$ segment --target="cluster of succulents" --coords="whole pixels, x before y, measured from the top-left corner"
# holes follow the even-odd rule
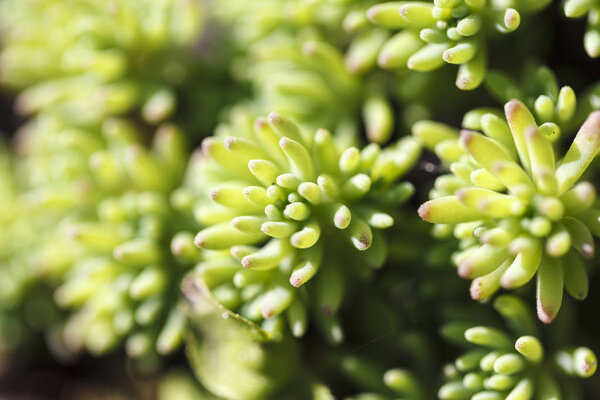
[[[600,111],[593,112],[582,126],[568,151],[562,158],[557,156],[552,143],[552,134],[537,126],[535,119],[525,105],[516,99],[506,104],[506,122],[488,113],[484,130],[485,134],[468,130],[461,131],[459,141],[448,139],[454,147],[456,159],[449,167],[452,173],[438,178],[436,190],[431,193],[433,199],[420,206],[419,214],[425,221],[444,225],[439,228],[452,231],[461,242],[461,251],[454,256],[460,277],[472,279],[471,296],[478,300],[490,297],[501,287],[508,289],[518,288],[537,276],[537,291],[538,317],[545,323],[551,322],[559,311],[562,301],[563,285],[573,297],[582,300],[588,295],[588,281],[585,266],[581,259],[594,257],[593,233],[598,234],[595,201],[595,188],[590,182],[577,182],[600,150]]]
[[[600,397],[600,385],[590,377],[596,373],[599,325],[593,317],[598,299],[595,246],[600,234],[599,168],[600,136],[600,9],[596,0],[569,0],[558,6],[546,0],[449,0],[382,2],[375,0],[0,0],[0,131],[8,140],[0,144],[0,397],[18,395],[3,389],[40,366],[88,372],[103,377],[95,398],[108,398],[122,387],[134,387],[130,398],[197,399],[427,400],[580,399]],[[562,6],[568,18],[586,17],[584,45],[550,50],[548,32],[574,23],[549,14]],[[561,52],[581,52],[570,65]]]
[[[432,3],[423,1],[387,2],[376,4],[367,11],[368,18],[375,26],[401,31],[381,42],[377,62],[380,67],[386,69],[408,69],[425,72],[440,68],[445,63],[459,65],[455,86],[463,90],[473,90],[481,84],[487,73],[486,41],[491,34],[512,34],[521,24],[521,14],[534,13],[546,7],[549,1],[530,1],[500,2],[439,0]]]
[[[594,374],[597,368],[597,359],[593,352],[587,347],[567,348],[559,348],[551,352],[539,341],[535,324],[525,305],[519,298],[506,294],[497,297],[492,305],[505,320],[510,329],[511,333],[493,326],[466,326],[460,322],[450,323],[443,328],[443,332],[450,340],[472,347],[444,369],[447,381],[439,390],[439,398],[443,400],[454,399],[489,399],[568,398],[579,397],[578,389],[568,382],[570,377],[588,378]]]
[[[97,122],[108,116],[124,114],[137,109],[144,120],[150,123],[159,123],[175,111],[177,98],[174,89],[185,82],[190,66],[185,63],[185,54],[202,33],[202,11],[199,3],[192,1],[141,2],[137,1],[115,2],[73,1],[60,3],[29,0],[25,1],[4,1],[1,6],[2,30],[4,46],[1,56],[2,80],[8,86],[23,89],[18,98],[18,107],[21,112],[28,114],[49,110],[77,123]],[[146,65],[154,65],[150,71]]]
[[[202,145],[204,156],[196,176],[208,189],[207,202],[196,209],[203,217],[199,222],[208,226],[196,235],[195,242],[198,247],[209,250],[226,250],[229,254],[206,260],[199,268],[200,275],[211,281],[211,288],[232,309],[240,309],[243,316],[256,321],[264,318],[266,323],[273,324],[274,318],[285,311],[294,336],[302,336],[306,330],[307,310],[295,288],[301,288],[314,277],[306,289],[315,305],[333,342],[341,340],[339,328],[333,319],[351,280],[383,265],[386,257],[386,245],[380,231],[394,224],[395,209],[412,194],[412,184],[398,182],[414,165],[421,150],[414,139],[407,137],[383,149],[373,143],[360,150],[353,146],[348,147],[338,144],[330,132],[324,129],[303,133],[293,122],[278,114],[272,113],[266,118],[244,119],[235,125],[221,127],[219,135],[205,139]],[[331,257],[325,249],[334,247],[344,249],[354,260],[352,265],[342,256]],[[216,269],[216,259],[220,260],[220,269]],[[217,273],[220,279],[212,278]]]
[[[53,344],[67,354],[75,354],[84,348],[94,354],[106,354],[125,340],[128,354],[133,357],[172,353],[181,345],[185,320],[179,304],[178,288],[183,275],[201,256],[192,251],[194,224],[185,194],[174,190],[183,182],[187,156],[186,139],[175,125],[165,124],[159,127],[150,146],[145,146],[134,126],[124,120],[112,119],[105,121],[101,133],[83,130],[71,131],[59,121],[39,117],[20,133],[23,175],[30,178],[23,197],[34,207],[54,208],[53,224],[42,229],[37,236],[45,241],[32,249],[34,255],[28,266],[32,279],[46,278],[52,282],[55,304],[71,312],[53,328]],[[56,164],[58,154],[64,163],[62,170]]]

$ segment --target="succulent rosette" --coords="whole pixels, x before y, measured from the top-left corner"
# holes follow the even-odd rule
[[[537,125],[534,117],[522,102],[514,100],[506,104],[506,122],[499,119],[489,119],[493,123],[485,127],[484,134],[463,129],[460,134],[460,144],[453,139],[447,142],[449,151],[453,151],[455,160],[450,166],[451,174],[439,177],[431,194],[433,199],[420,206],[419,215],[426,221],[438,224],[438,232],[452,232],[460,241],[460,252],[453,256],[460,276],[472,280],[471,295],[474,299],[485,299],[500,288],[513,289],[525,284],[537,275],[537,289],[538,317],[545,323],[551,322],[558,313],[562,300],[563,286],[573,298],[583,300],[588,294],[588,281],[584,260],[594,255],[594,236],[599,235],[595,188],[590,182],[577,182],[600,150],[600,111],[593,112],[581,127],[568,151],[561,159],[543,129]]]
[[[146,1],[135,0],[98,2],[91,0],[74,0],[62,2],[49,2],[41,0],[9,1],[0,4],[0,25],[2,48],[0,52],[1,82],[21,92],[16,105],[21,113],[32,114],[43,110],[57,113],[66,120],[81,124],[101,122],[106,117],[139,111],[143,119],[152,124],[160,123],[175,111],[177,100],[176,89],[185,83],[191,65],[189,52],[202,34],[202,11],[199,2],[190,0]]]
[[[408,69],[425,72],[435,70],[447,63],[459,66],[456,82],[458,89],[471,90],[476,88],[481,84],[487,73],[486,41],[495,34],[508,34],[515,31],[521,23],[521,14],[534,13],[545,7],[549,1],[527,1],[503,2],[437,0],[433,2],[416,1],[386,2],[374,5],[366,12],[370,22],[376,26],[400,31],[382,43],[378,52],[377,64],[384,69]]]
[[[447,382],[440,388],[438,395],[441,400],[460,400],[464,399],[481,400],[498,399],[525,400],[534,398],[555,399],[567,398],[582,399],[582,394],[570,383],[575,378],[590,378],[597,371],[597,357],[588,347],[560,347],[550,351],[540,340],[534,319],[528,311],[526,305],[517,297],[510,295],[501,295],[495,299],[493,306],[504,319],[509,329],[492,326],[477,325],[473,326],[459,322],[450,323],[442,328],[442,334],[449,340],[469,349],[444,369]]]
[[[583,40],[585,49],[589,57],[596,58],[600,56],[600,3],[596,0],[583,1],[579,0],[568,0],[564,2],[564,14],[569,18],[586,18],[587,26]]]
[[[384,149],[373,143],[361,150],[355,147],[341,147],[327,130],[320,129],[313,133],[302,131],[290,120],[273,112],[267,118],[237,117],[238,122],[221,128],[218,135],[204,140],[200,171],[196,175],[210,196],[194,210],[198,221],[207,226],[196,235],[195,242],[202,249],[229,252],[213,263],[207,261],[199,270],[217,298],[228,298],[227,305],[248,319],[272,325],[283,312],[289,318],[292,332],[299,337],[306,331],[306,303],[310,299],[321,321],[331,326],[325,329],[337,341],[341,340],[339,328],[331,325],[348,287],[353,280],[382,265],[386,258],[385,242],[378,231],[394,225],[395,208],[412,194],[412,184],[398,182],[413,166],[421,150],[413,138],[407,137]]]

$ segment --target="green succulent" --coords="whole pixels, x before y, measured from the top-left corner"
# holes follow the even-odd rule
[[[345,398],[345,400],[392,400],[398,398],[403,398],[419,400],[427,398],[424,394],[422,384],[415,374],[411,371],[400,368],[391,369],[385,372],[382,377],[377,370],[373,370],[366,362],[355,357],[347,357],[341,367],[346,370],[350,369],[355,378],[355,382],[363,382],[366,380],[374,380],[369,386],[373,387],[376,385],[381,387],[378,391],[373,391],[365,392]]]
[[[18,158],[8,152],[0,142],[0,319],[0,370],[4,361],[4,356],[20,360],[31,358],[32,354],[22,354],[24,349],[35,345],[35,335],[49,328],[58,319],[58,312],[51,299],[51,292],[31,268],[40,244],[45,239],[39,234],[57,222],[54,215],[36,207],[23,195],[21,177],[17,168]]]
[[[288,1],[266,0],[251,1],[245,0],[226,0],[216,3],[213,11],[219,21],[226,25],[232,32],[233,39],[242,47],[246,47],[273,34],[296,34],[304,30],[313,30],[326,32],[329,37],[337,42],[344,40],[343,22],[345,17],[354,8],[361,9],[361,3],[370,3],[368,2],[351,0],[292,0]],[[364,5],[362,12],[358,12],[359,16],[364,13]]]
[[[265,320],[268,325],[274,325],[278,315],[287,312],[294,335],[301,336],[306,330],[306,318],[304,290],[296,290],[316,276],[307,288],[316,305],[317,314],[330,324],[342,301],[346,285],[355,277],[364,276],[370,269],[380,267],[386,260],[385,243],[378,230],[394,225],[395,208],[410,196],[413,187],[408,183],[398,183],[399,179],[411,169],[421,151],[414,139],[407,137],[383,149],[374,143],[361,150],[355,147],[342,148],[328,131],[320,129],[313,133],[299,130],[295,124],[279,114],[271,113],[267,119],[238,115],[236,123],[219,129],[219,135],[204,139],[199,171],[194,174],[205,187],[206,200],[195,209],[196,220],[207,227],[196,235],[195,242],[200,248],[226,252],[215,255],[217,260],[199,267],[210,288],[228,299],[228,306],[253,321]],[[339,329],[326,328],[334,341],[341,340]]]
[[[179,305],[179,283],[183,276],[199,258],[199,253],[193,244],[193,232],[198,227],[190,222],[186,193],[174,190],[182,183],[187,161],[187,144],[178,128],[169,124],[160,125],[150,147],[143,146],[139,131],[125,120],[107,119],[100,131],[73,128],[57,119],[40,115],[20,132],[18,142],[22,157],[20,168],[26,184],[20,195],[32,209],[38,209],[52,222],[37,232],[37,245],[33,247],[24,270],[57,286],[54,297],[56,303],[67,311],[66,319],[55,338],[55,347],[63,346],[69,354],[85,349],[95,354],[103,354],[114,349],[124,340],[130,357],[138,357],[172,353],[181,344],[185,320]]]
[[[438,177],[432,199],[420,206],[419,215],[426,221],[439,224],[439,231],[454,231],[454,236],[461,240],[461,251],[453,257],[462,278],[472,279],[471,296],[475,299],[487,298],[500,288],[513,289],[526,284],[537,274],[538,317],[545,323],[551,322],[558,312],[562,301],[563,285],[575,299],[583,299],[587,296],[588,286],[585,264],[581,258],[591,258],[594,253],[594,236],[599,234],[596,215],[599,211],[595,203],[595,187],[589,182],[577,182],[600,149],[600,111],[593,112],[582,126],[565,156],[560,159],[550,140],[538,126],[533,116],[524,104],[514,99],[505,105],[506,122],[498,119],[484,130],[485,134],[464,130],[460,133],[460,144],[453,139],[448,145],[454,147],[456,159],[450,166],[451,174]]]
[[[191,276],[183,281],[182,289],[187,301],[186,311],[194,328],[188,332],[186,352],[198,380],[209,390],[220,398],[236,400],[247,400],[275,398],[273,394],[286,387],[292,379],[296,378],[299,358],[298,344],[288,336],[274,342],[270,335],[252,322],[226,309],[216,301],[204,283]]]
[[[314,130],[321,128],[331,129],[336,136],[344,136],[353,142],[360,129],[358,122],[362,113],[367,136],[372,142],[383,143],[390,139],[394,126],[394,111],[387,97],[378,90],[384,86],[383,77],[372,77],[367,80],[352,74],[346,69],[342,52],[332,45],[322,40],[308,40],[304,42],[284,36],[272,36],[253,45],[247,58],[243,59],[243,77],[253,84],[255,96],[251,105],[258,112],[273,110],[290,117],[302,128]]]
[[[548,67],[529,63],[523,70],[522,80],[517,82],[509,75],[499,71],[490,71],[486,77],[485,84],[491,95],[504,104],[512,99],[520,100],[530,109],[541,131],[555,146],[559,146],[572,136],[591,112],[600,109],[599,84],[591,85],[578,99],[573,89],[569,86],[563,86],[559,88],[557,78]],[[429,120],[422,120],[413,124],[412,133],[426,149],[434,153],[441,160],[444,169],[467,154],[459,145],[459,130],[449,125]],[[483,132],[494,137],[492,129],[510,129],[504,120],[504,113],[500,108],[490,107],[483,107],[470,110],[463,117],[462,128]]]
[[[21,310],[20,306],[29,278],[19,269],[18,256],[22,256],[20,251],[23,244],[19,239],[26,237],[22,228],[21,218],[24,213],[21,207],[18,207],[18,192],[15,182],[12,160],[3,145],[0,149],[0,224],[1,228],[0,233],[0,369],[2,365],[4,356],[17,349],[27,335],[26,325],[20,314]]]
[[[183,400],[217,400],[217,397],[208,394],[198,383],[190,372],[185,369],[180,367],[180,368],[169,370],[158,379],[156,391],[156,400],[163,400],[178,399]]]
[[[575,92],[570,86],[559,87],[558,79],[549,67],[541,65],[527,64],[518,82],[509,75],[499,71],[490,71],[487,75],[484,83],[489,92],[502,104],[514,99],[522,101],[533,113],[538,124],[547,124],[545,129],[557,131],[554,135],[559,137],[561,133],[569,132],[578,128],[582,121],[578,120],[576,113],[578,104]],[[477,113],[468,113],[463,120],[463,127],[476,130],[482,129],[469,126],[477,123],[470,123],[472,118]]]
[[[456,359],[453,365],[448,365],[444,370],[447,382],[440,388],[438,395],[441,400],[493,400],[497,399],[526,400],[534,398],[553,399],[569,398],[578,399],[583,397],[570,385],[569,377],[588,378],[595,374],[597,367],[597,358],[591,350],[585,347],[564,347],[548,352],[537,335],[534,322],[525,305],[519,298],[511,295],[500,295],[493,303],[494,307],[502,316],[511,330],[506,330],[491,326],[469,326],[459,322],[451,323],[443,327],[442,332],[448,339],[464,346],[469,346],[470,350],[464,353]]]
[[[589,57],[596,58],[600,56],[600,3],[596,0],[568,0],[564,2],[564,14],[569,18],[587,18],[587,28],[584,37],[584,47]]]
[[[387,2],[376,4],[366,12],[371,23],[380,27],[401,31],[382,43],[376,63],[383,69],[409,69],[417,71],[431,71],[439,68],[446,63],[460,65],[455,84],[461,90],[471,90],[477,88],[485,78],[487,71],[486,41],[494,34],[507,34],[517,30],[521,21],[521,14],[538,12],[548,4],[548,0],[504,2],[494,1],[488,3],[480,1],[437,0],[433,2],[415,1]]]
[[[1,74],[0,82],[21,92],[17,100],[18,111],[29,114],[45,110],[57,113],[64,119],[80,124],[97,123],[110,116],[127,114],[139,110],[143,119],[155,125],[173,114],[177,101],[176,88],[184,84],[191,65],[189,51],[202,33],[202,12],[199,2],[191,0],[172,0],[150,1],[136,0],[99,2],[91,0],[72,0],[60,2],[49,2],[41,0],[7,0],[0,4],[0,30],[2,34],[0,57]]]

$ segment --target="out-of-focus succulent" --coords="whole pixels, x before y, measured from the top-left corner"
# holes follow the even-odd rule
[[[377,26],[402,30],[380,45],[377,62],[380,67],[387,69],[411,69],[417,71],[431,71],[439,68],[446,63],[460,65],[455,85],[462,90],[470,90],[479,86],[485,77],[487,70],[486,41],[494,34],[507,34],[517,30],[521,21],[521,14],[536,12],[545,7],[549,2],[545,0],[500,2],[444,0],[436,0],[432,3],[423,1],[409,1],[382,3],[376,4],[367,11],[368,19]]]
[[[367,136],[370,140],[379,143],[386,142],[390,137],[394,128],[394,111],[383,89],[384,81],[375,77],[367,81],[350,73],[345,66],[342,52],[332,45],[322,40],[308,40],[304,42],[281,35],[274,35],[253,45],[247,57],[243,59],[239,69],[244,78],[252,83],[256,97],[252,103],[257,113],[273,111],[289,116],[302,128],[314,130],[318,128],[331,129],[336,136],[344,136],[354,141],[360,128],[358,122],[362,114]]]
[[[29,266],[40,242],[39,232],[54,221],[51,216],[34,207],[22,197],[19,176],[15,167],[16,158],[8,154],[2,143],[0,143],[0,310],[0,371],[6,354],[22,360],[26,359],[33,354],[20,354],[19,350],[32,346],[33,334],[48,328],[55,320],[57,316],[56,308],[51,300],[51,292],[36,279]]]
[[[214,299],[205,284],[193,277],[185,278],[182,289],[187,301],[186,309],[193,326],[187,336],[187,355],[197,377],[204,387],[220,398],[236,400],[247,400],[277,398],[271,396],[292,380],[299,377],[299,356],[297,343],[288,336],[277,342],[270,341],[270,335],[248,320],[226,309]]]
[[[20,271],[15,255],[18,251],[18,246],[23,243],[13,239],[21,239],[18,234],[22,232],[19,228],[19,219],[22,213],[18,205],[18,194],[14,180],[14,172],[11,164],[11,160],[2,143],[0,149],[0,225],[3,229],[0,229],[0,370],[2,369],[3,359],[6,354],[12,351],[21,344],[22,338],[26,337],[25,329],[19,306],[22,299],[24,287],[27,280]]]
[[[369,363],[356,357],[349,356],[345,358],[341,368],[352,374],[355,382],[361,383],[370,390],[347,398],[345,400],[392,400],[398,398],[404,398],[418,400],[427,398],[424,393],[422,384],[414,373],[408,370],[400,368],[391,369],[382,374],[378,370],[373,368]]]
[[[457,358],[453,365],[448,365],[444,370],[447,381],[440,389],[438,395],[441,400],[493,400],[497,399],[526,400],[534,398],[551,399],[559,399],[563,398],[576,399],[582,398],[580,393],[569,384],[570,377],[589,378],[594,374],[597,368],[597,360],[595,354],[586,347],[563,347],[556,350],[545,348],[538,336],[535,321],[520,298],[510,295],[501,295],[494,302],[494,307],[506,321],[510,334],[505,329],[489,326],[472,326],[459,322],[448,323],[441,331],[447,339],[471,349]]]
[[[242,0],[227,0],[217,2],[213,7],[213,11],[219,21],[225,24],[232,32],[234,39],[242,49],[273,34],[290,34],[295,35],[303,31],[314,31],[325,35],[334,43],[339,44],[346,40],[343,29],[343,22],[346,15],[356,8],[355,15],[365,21],[364,11],[368,5],[364,2],[352,0],[347,1],[327,0],[294,0],[282,2],[277,0],[260,0],[256,1]]]
[[[568,0],[564,2],[564,14],[570,18],[578,18],[587,17],[587,28],[584,37],[584,47],[588,55],[593,58],[596,58],[600,56],[600,2],[597,0]]]
[[[471,296],[475,299],[486,299],[501,287],[511,289],[524,285],[537,275],[538,317],[545,323],[552,322],[562,303],[563,285],[576,300],[587,297],[588,283],[585,264],[581,258],[591,258],[594,253],[594,237],[599,235],[595,187],[589,182],[577,182],[600,149],[600,110],[592,113],[580,129],[567,153],[561,160],[542,126],[538,128],[534,117],[523,103],[513,99],[505,107],[506,121],[489,114],[483,129],[484,134],[467,130],[462,131],[458,142],[453,131],[430,128],[428,138],[443,134],[448,140],[437,140],[450,161],[451,174],[439,177],[430,196],[434,198],[420,206],[419,215],[426,221],[438,224],[437,233],[452,232],[460,241],[460,252],[453,257],[461,278],[474,279],[471,288]]]
[[[193,231],[198,229],[188,213],[185,195],[174,190],[182,181],[187,161],[187,147],[182,133],[175,125],[163,124],[155,133],[151,148],[144,146],[135,127],[123,120],[110,119],[105,122],[100,132],[71,128],[57,120],[40,116],[21,132],[18,141],[23,157],[21,167],[28,184],[23,195],[24,199],[54,219],[55,224],[37,232],[40,244],[34,249],[30,263],[32,272],[60,285],[55,292],[55,301],[69,311],[60,335],[54,335],[53,343],[62,343],[72,354],[84,348],[95,354],[103,354],[113,349],[125,339],[127,352],[134,357],[171,353],[181,344],[185,320],[178,304],[179,283],[184,274],[199,258],[199,253],[193,244]]]
[[[156,396],[156,400],[169,400],[173,399],[186,400],[217,400],[217,398],[207,393],[194,378],[192,374],[183,368],[169,371],[160,378],[157,385]]]
[[[43,110],[58,113],[64,119],[78,123],[96,123],[109,116],[120,115],[139,110],[143,119],[152,124],[161,122],[175,111],[177,99],[176,88],[184,84],[192,66],[190,53],[202,32],[202,12],[200,2],[189,0],[142,1],[138,0],[114,1],[73,0],[61,2],[49,2],[41,0],[7,0],[0,3],[0,27],[2,46],[0,54],[1,82],[20,91],[17,104],[19,111],[30,114]]]
[[[196,208],[196,218],[207,227],[196,235],[195,243],[205,250],[226,251],[213,261],[207,261],[198,271],[219,300],[242,315],[254,321],[264,320],[269,327],[278,326],[282,312],[288,317],[293,334],[300,337],[306,330],[306,302],[311,302],[319,320],[330,327],[323,328],[334,341],[341,341],[341,332],[335,324],[335,314],[343,299],[346,284],[356,278],[368,274],[370,269],[380,267],[386,260],[385,242],[378,231],[394,224],[395,208],[412,194],[412,185],[397,181],[411,169],[421,151],[413,138],[408,137],[384,149],[373,143],[360,151],[356,147],[342,148],[327,130],[319,129],[316,133],[300,131],[289,119],[272,112],[267,119],[238,115],[234,124],[222,127],[217,136],[208,138],[203,142],[203,154],[196,177],[205,186],[206,201]],[[297,290],[312,278],[317,277],[308,287]]]

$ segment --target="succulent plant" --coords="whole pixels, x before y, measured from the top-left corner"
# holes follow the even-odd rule
[[[20,132],[18,142],[22,157],[20,168],[26,184],[20,195],[31,209],[39,208],[49,221],[37,232],[38,244],[33,246],[24,270],[35,276],[43,277],[57,287],[54,298],[56,303],[68,311],[64,325],[54,337],[55,347],[63,345],[69,353],[76,353],[84,348],[95,354],[104,354],[126,341],[127,352],[133,357],[170,353],[178,348],[182,339],[185,319],[178,305],[180,280],[200,257],[193,243],[193,231],[198,227],[190,222],[185,193],[174,191],[182,183],[187,161],[186,139],[175,125],[163,124],[154,136],[151,148],[144,146],[136,128],[124,120],[108,119],[99,131],[72,128],[62,120],[40,115]]]
[[[593,59],[573,56],[567,34],[574,23],[545,9],[550,0],[0,0],[0,135],[11,143],[0,143],[0,397],[26,397],[12,391],[14,376],[37,388],[38,367],[49,370],[54,391],[39,384],[42,396],[92,397],[353,400],[432,399],[507,400],[600,398],[600,386],[591,377],[596,372],[600,324],[593,317],[597,300],[592,265],[600,229],[600,205],[596,193],[600,163],[600,88]],[[600,56],[600,0],[567,0],[559,6],[569,18],[587,17],[584,46],[592,58]],[[65,385],[54,380],[83,376],[93,385]],[[537,314],[515,294],[532,299],[536,290]],[[442,365],[456,356],[448,341],[464,349],[451,365]]]
[[[573,89],[569,86],[563,86],[559,88],[556,76],[548,67],[529,63],[524,67],[522,80],[517,82],[510,75],[495,70],[488,73],[485,84],[491,95],[503,104],[513,99],[520,100],[531,110],[540,129],[549,140],[559,146],[571,139],[582,123],[592,111],[600,110],[600,86],[596,84],[589,87],[578,99]],[[441,160],[443,169],[445,169],[464,154],[459,145],[459,130],[449,125],[429,120],[422,120],[412,124],[412,134],[419,139],[424,147],[435,154]],[[498,125],[507,125],[503,122],[504,114],[500,108],[490,107],[481,107],[467,111],[462,120],[462,128],[470,130],[487,132]]]
[[[368,391],[346,398],[346,400],[392,400],[396,398],[425,399],[423,391],[422,384],[412,371],[400,368],[391,369],[387,371],[382,375],[378,374],[379,371],[372,370],[367,363],[354,357],[347,357],[342,368],[351,369],[356,382],[372,379],[373,381],[370,386],[382,386],[382,389]]]
[[[17,103],[18,110],[29,115],[44,110],[60,114],[62,118],[80,124],[98,123],[107,117],[139,111],[143,119],[152,124],[161,122],[175,111],[177,99],[175,88],[183,84],[191,66],[189,52],[202,33],[202,12],[199,2],[191,0],[173,0],[152,2],[135,0],[98,2],[91,0],[72,0],[64,2],[49,2],[41,0],[7,0],[0,5],[0,30],[2,34],[2,50],[0,54],[1,75],[0,82],[21,91]]]
[[[544,346],[537,335],[535,324],[524,303],[517,297],[510,295],[500,295],[494,301],[493,306],[504,318],[510,330],[489,326],[469,326],[460,322],[448,323],[441,331],[448,339],[471,348],[455,360],[454,364],[445,368],[446,382],[440,389],[438,395],[441,400],[454,400],[469,399],[478,400],[499,399],[524,400],[534,398],[554,399],[567,398],[577,399],[583,397],[569,385],[569,377],[588,378],[595,374],[597,367],[596,355],[587,347],[564,347],[551,351]]]
[[[192,276],[184,280],[182,287],[186,300],[186,310],[195,329],[191,330],[187,338],[187,354],[198,380],[212,393],[222,398],[241,400],[249,400],[271,398],[282,398],[273,396],[299,374],[299,358],[298,343],[288,336],[282,338],[278,341],[272,341],[269,333],[264,331],[250,321],[226,309],[214,299],[205,284]]]
[[[24,352],[23,349],[35,347],[35,336],[52,326],[58,318],[58,312],[52,301],[51,291],[33,271],[32,265],[43,238],[40,232],[46,229],[56,221],[52,214],[36,207],[23,194],[21,176],[17,168],[18,158],[8,152],[4,145],[0,142],[0,312],[0,371],[3,367],[4,357],[22,360],[31,360],[34,352]]]
[[[22,227],[21,218],[23,213],[22,208],[18,206],[18,192],[16,187],[12,160],[3,145],[0,149],[0,224],[2,228],[0,232],[0,368],[4,355],[13,351],[19,346],[27,335],[27,329],[20,312],[20,305],[29,280],[18,267],[22,241],[12,239],[22,239],[24,231]]]
[[[463,90],[473,90],[481,84],[487,74],[487,39],[495,34],[507,34],[517,30],[521,21],[521,14],[536,12],[545,7],[549,2],[545,0],[539,1],[492,2],[472,1],[437,0],[432,3],[423,1],[384,2],[374,5],[367,12],[367,16],[373,25],[401,31],[381,44],[377,61],[380,67],[387,69],[409,69],[417,71],[431,71],[439,68],[446,63],[460,65],[456,80],[456,86]]]
[[[310,40],[302,41],[283,36],[272,36],[252,46],[247,58],[243,58],[243,77],[253,85],[255,96],[251,106],[257,113],[271,110],[289,116],[302,128],[315,130],[319,128],[330,129],[336,137],[346,137],[349,142],[354,142],[360,131],[364,130],[369,140],[380,144],[388,141],[394,132],[396,113],[392,104],[393,93],[387,94],[383,88],[391,78],[376,74],[365,77],[355,76],[344,66],[344,55],[334,46],[322,40]]]
[[[461,251],[454,256],[460,277],[474,280],[471,286],[471,296],[475,299],[487,298],[500,288],[511,289],[524,285],[537,275],[538,318],[546,323],[551,322],[558,312],[562,301],[563,285],[575,299],[585,299],[588,289],[586,269],[582,258],[590,258],[594,253],[593,234],[598,236],[594,186],[589,182],[577,182],[600,149],[600,111],[593,112],[582,126],[565,156],[560,159],[551,142],[525,105],[515,99],[506,104],[506,123],[498,118],[487,118],[490,122],[484,130],[485,134],[464,130],[460,133],[460,145],[452,138],[447,151],[454,151],[455,160],[450,166],[452,174],[439,177],[432,195],[433,199],[420,206],[419,214],[425,221],[440,224],[440,230],[452,231],[461,242]]]
[[[244,48],[273,34],[296,34],[303,31],[312,30],[326,32],[329,37],[336,42],[344,41],[343,20],[352,8],[364,9],[361,1],[351,0],[347,1],[327,0],[321,1],[307,0],[293,0],[282,2],[275,0],[261,0],[257,1],[239,0],[226,0],[213,10],[216,17],[219,21],[232,31],[233,40],[238,43],[240,47]]]
[[[219,135],[204,139],[202,165],[196,176],[205,186],[210,196],[195,210],[200,223],[208,226],[196,235],[195,242],[201,249],[231,252],[231,256],[217,257],[222,265],[217,269],[209,263],[199,269],[207,280],[216,274],[225,279],[217,279],[218,287],[210,286],[213,291],[226,293],[232,308],[251,320],[269,323],[285,311],[290,320],[293,334],[300,337],[306,330],[303,291],[296,290],[316,276],[306,290],[315,292],[313,299],[320,314],[333,318],[341,302],[348,281],[382,265],[386,258],[385,244],[378,231],[393,225],[395,208],[412,194],[411,184],[398,182],[413,166],[420,151],[413,138],[407,137],[383,149],[374,143],[361,150],[355,147],[342,148],[327,130],[320,129],[313,133],[301,132],[292,121],[272,112],[267,119],[238,118],[238,123],[219,130]],[[329,248],[339,248],[340,252],[329,252]]]
[[[502,104],[514,99],[522,101],[533,113],[538,124],[547,124],[548,129],[556,130],[555,136],[559,137],[562,132],[578,128],[582,121],[576,121],[577,98],[574,90],[569,86],[559,87],[558,79],[551,69],[546,66],[530,63],[525,66],[518,82],[509,75],[497,70],[490,71],[487,75],[484,83],[489,92]],[[471,127],[469,122],[476,113],[468,113],[463,120],[463,128],[478,130],[481,128]]]
[[[569,18],[578,18],[587,17],[587,28],[584,37],[584,47],[588,55],[593,58],[596,58],[600,56],[600,3],[596,0],[588,0],[584,1],[578,0],[568,0],[564,2],[564,14]]]

